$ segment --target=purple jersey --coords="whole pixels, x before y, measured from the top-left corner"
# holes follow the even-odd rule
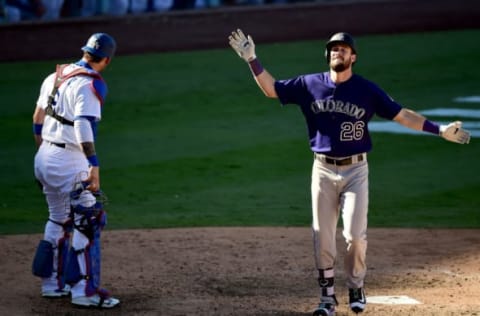
[[[390,121],[398,114],[402,107],[388,96],[383,90],[373,83],[355,74],[348,80],[339,84],[333,83],[328,72],[314,74],[302,75],[291,79],[275,81],[275,89],[281,104],[296,104],[300,106],[306,121],[311,149],[314,152],[321,153],[334,157],[343,157],[370,151],[372,146],[367,124],[375,114]]]

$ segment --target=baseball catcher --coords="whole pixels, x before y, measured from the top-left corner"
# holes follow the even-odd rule
[[[119,300],[110,296],[107,292],[99,288],[100,272],[100,231],[104,224],[105,216],[102,205],[97,199],[101,197],[100,184],[100,163],[96,153],[95,143],[97,135],[97,127],[102,117],[102,108],[108,91],[107,86],[101,75],[111,62],[116,48],[116,41],[107,33],[95,33],[90,36],[81,50],[83,54],[81,59],[74,63],[57,65],[56,69],[43,80],[33,116],[33,127],[34,139],[38,149],[35,155],[34,166],[35,177],[40,185],[48,206],[49,215],[44,232],[44,237],[37,249],[32,268],[34,275],[42,278],[41,292],[43,297],[50,298],[71,296],[71,301],[75,306],[110,308],[118,305]],[[84,187],[77,186],[80,180],[88,184]]]

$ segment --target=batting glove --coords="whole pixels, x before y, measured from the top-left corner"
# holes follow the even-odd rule
[[[232,32],[232,33],[229,37],[229,42],[230,46],[234,49],[239,56],[247,62],[253,61],[256,57],[255,52],[255,45],[251,36],[246,37],[240,28],[236,30]]]
[[[458,121],[455,121],[447,125],[440,125],[440,136],[449,141],[461,144],[468,144],[470,140],[470,132],[462,128],[462,122]]]

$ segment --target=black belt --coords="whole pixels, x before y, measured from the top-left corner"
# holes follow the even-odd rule
[[[66,149],[64,148],[66,148],[66,144],[64,143],[60,143],[48,142],[51,144],[60,148]]]
[[[324,156],[324,160],[326,163],[338,166],[342,166],[351,165],[353,162],[354,164],[354,157],[357,157],[357,161],[355,162],[360,162],[364,160],[364,154],[358,154],[360,155],[355,155],[347,158],[341,159],[336,159]]]

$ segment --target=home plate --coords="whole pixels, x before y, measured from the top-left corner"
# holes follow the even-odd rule
[[[369,303],[376,304],[397,305],[409,305],[422,304],[422,303],[414,299],[407,296],[401,295],[397,296],[371,296],[367,297],[367,302]]]

